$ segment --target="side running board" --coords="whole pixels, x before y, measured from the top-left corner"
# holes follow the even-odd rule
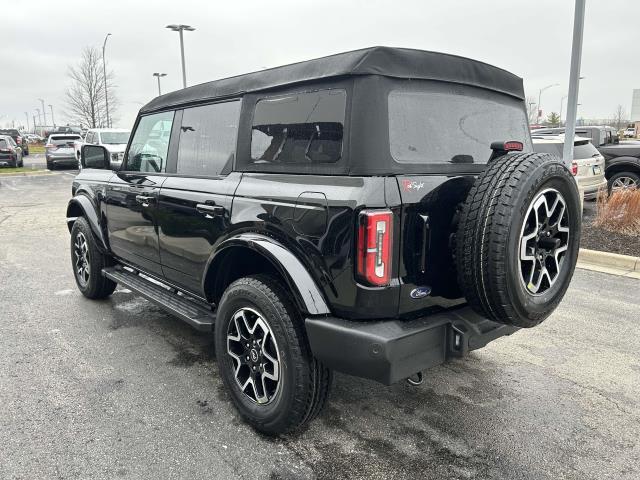
[[[156,283],[134,272],[116,266],[102,269],[102,274],[120,285],[129,289],[163,308],[181,319],[196,329],[202,331],[211,331],[215,321],[216,315],[208,304],[196,299],[191,298],[175,292],[171,289]]]

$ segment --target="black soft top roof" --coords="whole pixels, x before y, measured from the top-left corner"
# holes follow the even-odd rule
[[[442,53],[403,48],[381,47],[371,47],[255,72],[196,85],[157,97],[142,108],[140,112],[145,113],[199,101],[235,96],[249,92],[255,92],[293,84],[323,80],[337,77],[367,75],[380,75],[394,78],[436,80],[475,86],[507,94],[520,99],[524,99],[524,93],[522,79],[511,73],[491,65],[463,57]]]

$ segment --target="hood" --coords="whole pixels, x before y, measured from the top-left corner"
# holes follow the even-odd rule
[[[101,145],[103,146],[111,153],[122,153],[126,150],[127,144],[105,144]]]

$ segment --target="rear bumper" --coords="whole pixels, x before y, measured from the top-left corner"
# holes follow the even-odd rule
[[[595,199],[600,189],[607,190],[607,183],[606,179],[601,182],[596,184],[581,186],[584,190],[584,199],[587,200]]]
[[[79,164],[78,159],[73,156],[58,157],[52,156],[47,156],[46,161],[55,165],[76,166]]]
[[[307,318],[305,322],[311,349],[315,357],[331,369],[356,376],[371,379],[387,385],[397,382],[425,369],[438,365],[451,358],[465,356],[470,351],[483,347],[492,340],[514,333],[518,328],[492,322],[475,313],[469,306],[412,320],[395,320],[364,322],[347,320],[333,317]]]

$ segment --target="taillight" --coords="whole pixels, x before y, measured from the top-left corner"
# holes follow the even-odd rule
[[[45,145],[45,148],[53,150],[55,150],[57,149],[57,145],[49,143]]]
[[[23,144],[22,143],[22,137],[18,136],[16,140],[16,143],[19,145]]]
[[[572,175],[576,176],[578,173],[578,166],[576,162],[573,162],[571,167],[571,171]]]
[[[357,255],[356,268],[359,279],[373,286],[389,285],[391,273],[392,239],[392,228],[393,216],[390,210],[365,210],[360,213],[358,221]]]

